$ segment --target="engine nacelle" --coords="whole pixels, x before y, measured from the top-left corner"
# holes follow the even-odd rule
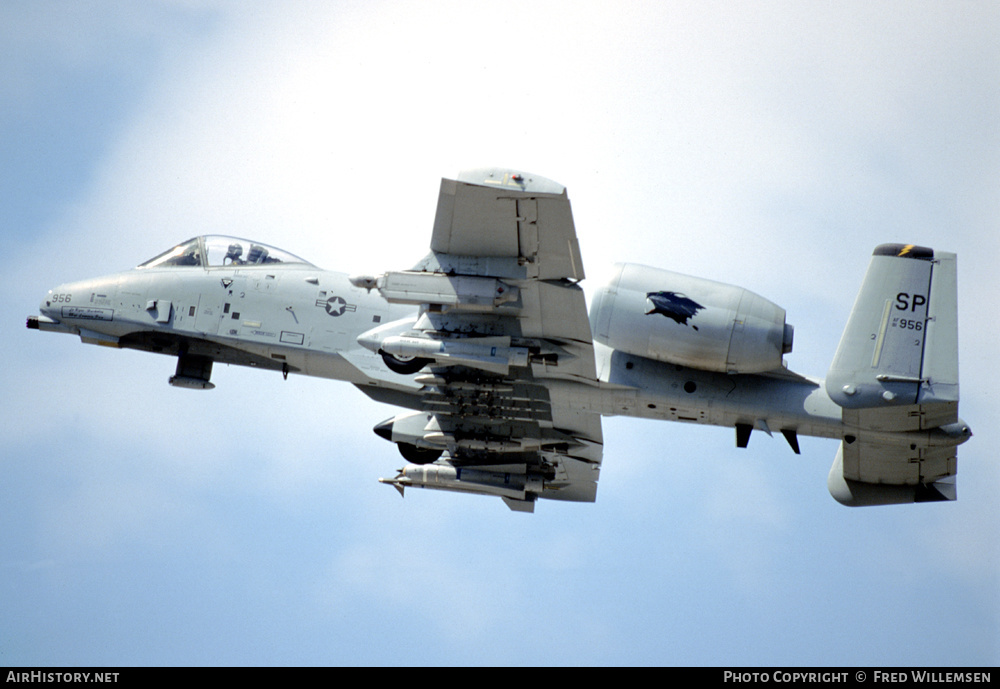
[[[782,368],[782,355],[792,350],[793,328],[785,323],[785,311],[771,302],[743,288],[636,264],[616,264],[613,279],[597,293],[590,310],[594,341],[633,355],[705,370],[733,373],[758,373]]]

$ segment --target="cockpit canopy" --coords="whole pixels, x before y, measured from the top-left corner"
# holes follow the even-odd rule
[[[191,239],[137,266],[139,268],[188,267],[222,267],[296,263],[297,264],[311,265],[306,261],[283,250],[261,243],[233,237],[217,235],[208,235]]]

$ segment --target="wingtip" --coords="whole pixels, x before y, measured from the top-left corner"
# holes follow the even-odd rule
[[[535,174],[503,167],[493,167],[489,168],[479,168],[460,171],[455,181],[482,186],[499,187],[539,193],[564,194],[566,190],[564,186],[553,180]]]

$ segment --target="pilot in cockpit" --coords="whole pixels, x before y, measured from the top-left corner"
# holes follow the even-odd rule
[[[230,265],[240,265],[244,263],[241,259],[243,251],[242,245],[238,243],[233,243],[229,245],[226,255],[225,254],[223,261],[223,265],[227,265],[227,260]]]
[[[247,263],[254,264],[262,264],[276,262],[278,262],[274,259],[269,258],[269,252],[267,248],[257,244],[251,244],[251,246],[247,256]]]

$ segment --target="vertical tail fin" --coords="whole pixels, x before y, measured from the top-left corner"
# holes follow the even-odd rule
[[[826,380],[826,389],[831,398],[846,410],[869,410],[865,416],[881,430],[903,431],[931,428],[957,421],[957,405],[959,397],[957,334],[957,286],[956,255],[911,245],[887,244],[875,248],[871,262]]]
[[[957,275],[955,254],[912,245],[886,244],[876,248],[824,385],[831,399],[843,408],[842,419],[848,428],[830,474],[829,487],[835,498],[849,506],[954,499],[954,486],[934,483],[956,474],[956,446],[972,435],[958,417]]]

